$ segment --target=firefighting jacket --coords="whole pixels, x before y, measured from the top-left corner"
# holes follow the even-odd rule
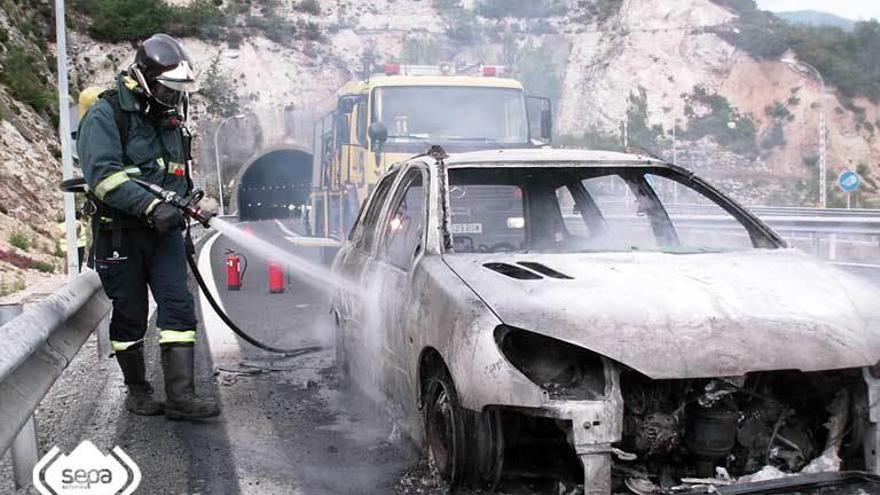
[[[132,90],[136,85],[133,80],[121,74],[117,80],[117,101],[123,117],[128,119],[128,128],[120,132],[114,105],[107,97],[103,97],[90,108],[81,122],[77,134],[77,150],[84,176],[92,193],[102,205],[126,217],[144,218],[159,201],[141,186],[131,181],[132,176],[156,184],[184,197],[188,192],[188,183],[186,178],[184,139],[182,131],[179,127],[171,128],[163,125],[140,110],[140,103]]]

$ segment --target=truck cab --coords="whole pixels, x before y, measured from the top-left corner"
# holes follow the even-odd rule
[[[313,236],[337,242],[344,239],[360,208],[378,178],[392,165],[425,151],[432,145],[439,144],[452,153],[485,149],[532,148],[550,144],[552,132],[552,109],[548,99],[526,95],[522,85],[517,80],[501,77],[504,67],[483,65],[453,67],[449,64],[426,66],[386,64],[382,73],[371,75],[367,80],[353,80],[343,86],[329,106],[333,108],[317,123],[315,128],[310,223]]]

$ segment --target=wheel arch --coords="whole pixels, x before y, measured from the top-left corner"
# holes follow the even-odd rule
[[[418,360],[418,370],[417,374],[418,392],[418,408],[421,409],[423,405],[424,385],[425,379],[438,369],[442,369],[451,379],[452,375],[449,367],[439,350],[432,346],[427,346],[421,350]],[[457,388],[453,378],[452,382],[453,388]]]

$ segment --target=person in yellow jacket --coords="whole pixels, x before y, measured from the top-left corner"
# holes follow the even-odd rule
[[[89,240],[88,231],[79,211],[77,210],[75,223],[77,235],[77,250],[79,270],[81,273],[85,259],[85,255]],[[67,251],[66,223],[62,220],[58,225],[58,230],[59,234],[58,241],[58,249],[66,255]]]

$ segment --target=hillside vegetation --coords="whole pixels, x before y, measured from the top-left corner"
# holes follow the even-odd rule
[[[287,43],[301,38],[320,39],[321,33],[317,25],[311,22],[291,22],[278,14],[277,10],[285,4],[279,0],[252,2],[245,0],[234,0],[227,2],[216,0],[196,0],[180,5],[171,4],[164,0],[145,1],[139,0],[74,0],[73,5],[77,13],[86,17],[85,28],[92,38],[99,41],[117,42],[142,40],[157,32],[162,32],[179,37],[195,37],[207,40],[224,40],[235,44],[249,34],[260,33],[279,43]],[[321,14],[320,6],[316,0],[300,0],[292,5],[295,10],[314,15]]]
[[[19,291],[35,284],[40,280],[62,271],[63,255],[57,251],[55,221],[61,206],[61,195],[57,185],[61,177],[60,164],[60,149],[57,137],[57,96],[54,85],[56,61],[51,51],[53,13],[50,2],[33,2],[0,0],[0,294],[0,296]]]
[[[798,59],[814,66],[821,72],[827,83],[834,86],[843,95],[848,97],[865,96],[874,102],[880,101],[880,23],[875,20],[855,22],[851,30],[825,25],[791,24],[768,12],[759,10],[753,0],[712,0],[716,3],[734,10],[739,17],[732,27],[718,31],[724,38],[759,59],[778,60],[789,48],[795,52]]]

